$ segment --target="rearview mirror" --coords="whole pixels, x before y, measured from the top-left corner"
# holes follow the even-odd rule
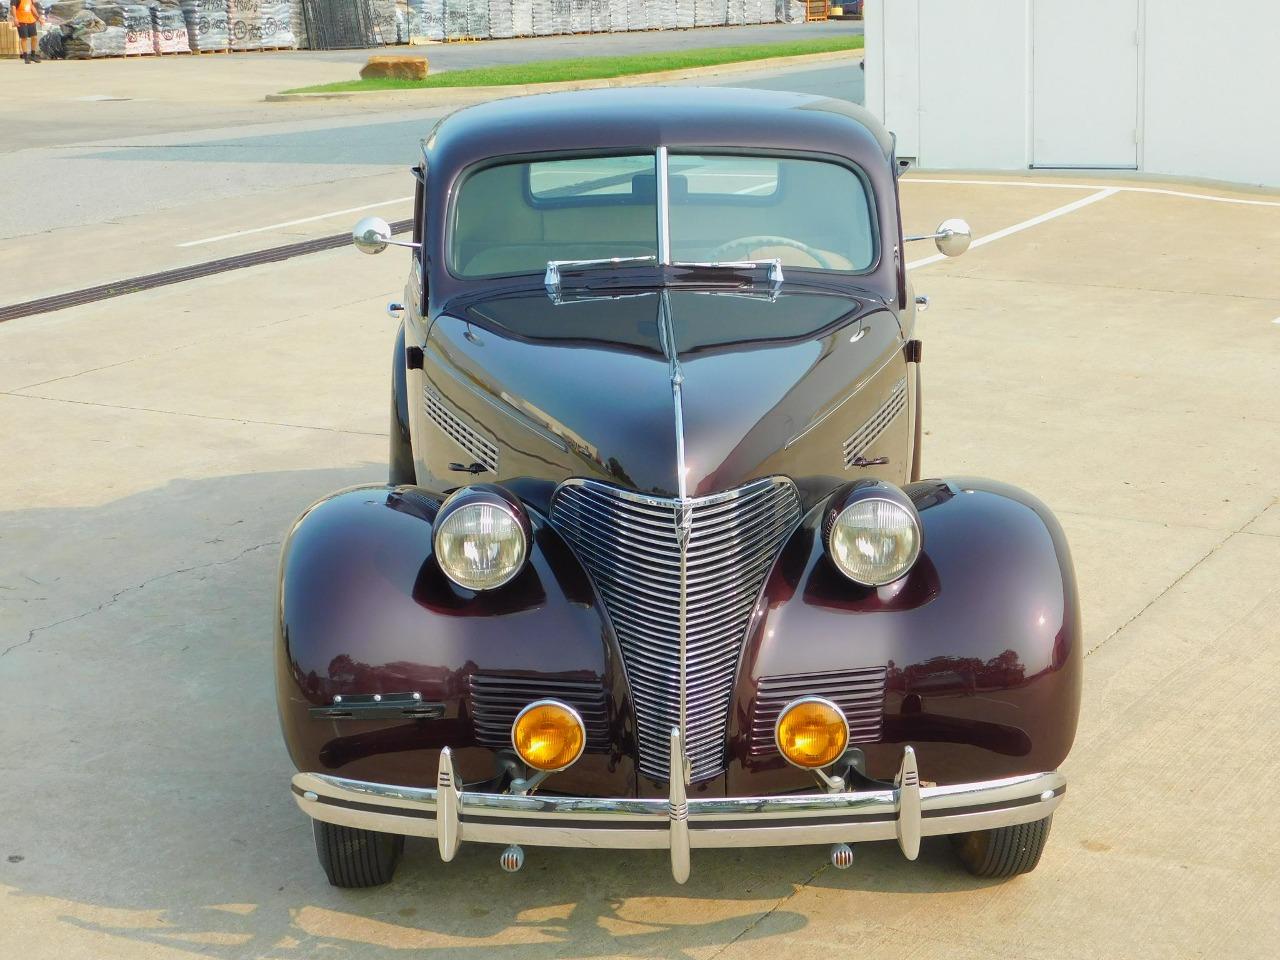
[[[360,220],[353,229],[352,240],[357,249],[366,254],[375,254],[383,252],[391,241],[392,234],[390,227],[385,220],[377,217],[367,217]]]
[[[964,219],[952,218],[944,221],[937,228],[934,237],[938,251],[948,257],[955,257],[959,256],[968,250],[972,241],[972,234],[970,226]]]
[[[959,256],[969,249],[972,241],[971,228],[965,220],[957,218],[950,218],[942,222],[933,234],[918,236],[909,236],[904,238],[905,243],[929,239],[935,240],[937,248],[944,256],[951,257]]]

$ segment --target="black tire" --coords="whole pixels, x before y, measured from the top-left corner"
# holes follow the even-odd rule
[[[1011,826],[951,835],[952,847],[966,869],[975,876],[987,878],[1006,878],[1030,872],[1037,866],[1049,836],[1052,816],[1042,820]]]
[[[404,836],[370,831],[313,820],[313,831],[318,858],[331,885],[342,888],[359,888],[383,885],[391,880],[404,848]]]

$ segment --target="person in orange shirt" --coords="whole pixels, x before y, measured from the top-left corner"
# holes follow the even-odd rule
[[[36,23],[44,21],[44,17],[35,4],[34,0],[12,0],[10,7],[10,19],[16,27],[19,37],[19,43],[24,62],[38,64],[41,60],[37,52],[37,36]]]

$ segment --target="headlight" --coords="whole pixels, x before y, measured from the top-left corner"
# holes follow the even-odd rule
[[[495,589],[510,581],[522,569],[528,554],[529,522],[518,502],[501,488],[487,485],[461,489],[450,496],[437,514],[433,537],[435,555],[440,568],[449,579],[461,587],[478,591]]]
[[[817,697],[807,697],[791,702],[781,713],[775,727],[775,742],[780,753],[793,765],[807,769],[816,769],[830,765],[842,756],[849,741],[849,731],[846,718],[837,705],[828,700]]]
[[[829,524],[826,541],[829,556],[839,570],[853,581],[865,586],[882,586],[899,579],[908,572],[919,556],[922,538],[918,514],[910,501],[902,491],[888,484],[874,481],[855,486]]]
[[[574,763],[581,755],[585,746],[585,729],[580,716],[573,708],[559,701],[545,700],[530,704],[521,710],[513,724],[512,733],[513,746],[521,758],[534,769],[550,772],[564,769]]]

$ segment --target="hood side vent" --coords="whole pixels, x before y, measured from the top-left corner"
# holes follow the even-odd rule
[[[473,461],[480,464],[493,473],[497,474],[498,462],[498,447],[480,434],[478,430],[466,423],[429,384],[423,388],[424,408],[427,417],[469,454]]]
[[[906,380],[902,377],[893,387],[888,398],[862,426],[843,442],[843,457],[846,470],[850,469],[876,442],[905,408],[907,395]]]

